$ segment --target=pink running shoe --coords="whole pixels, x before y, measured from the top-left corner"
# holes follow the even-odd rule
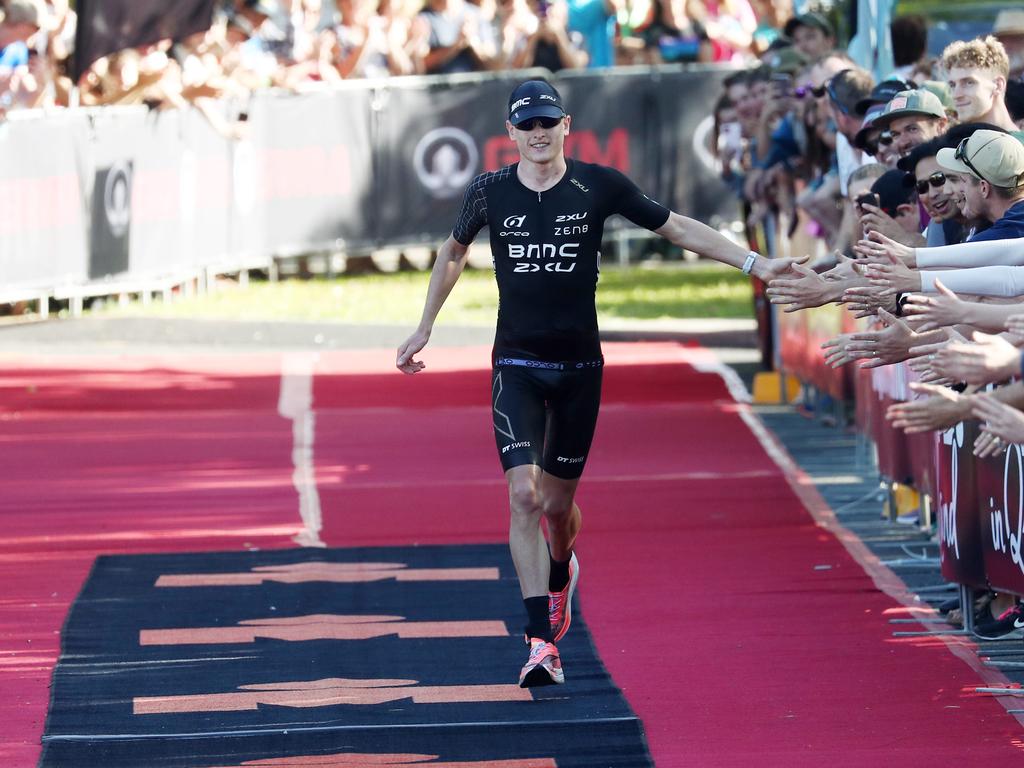
[[[552,643],[536,638],[530,638],[530,653],[528,661],[521,670],[519,685],[524,688],[537,687],[564,683],[564,676],[557,647]]]
[[[571,623],[571,603],[579,575],[579,564],[575,553],[572,553],[569,563],[569,580],[564,589],[558,592],[549,592],[549,618],[553,641],[557,642],[561,640],[568,630]]]

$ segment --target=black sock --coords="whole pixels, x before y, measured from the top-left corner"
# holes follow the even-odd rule
[[[523,600],[528,618],[528,623],[524,630],[527,637],[542,639],[551,642],[551,635],[549,613],[549,601],[547,596],[526,598]]]
[[[569,564],[572,556],[570,552],[570,558],[564,561],[558,561],[549,555],[550,562],[549,589],[550,592],[558,592],[565,588],[569,581]]]

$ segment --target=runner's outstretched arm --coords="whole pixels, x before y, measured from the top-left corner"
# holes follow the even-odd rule
[[[655,232],[680,247],[737,268],[742,269],[751,252],[725,237],[712,228],[700,222],[671,211],[668,221]],[[763,256],[757,256],[750,270],[750,274],[766,282],[787,273],[793,263],[800,263],[806,259],[777,258],[769,259]]]
[[[412,335],[398,348],[396,363],[397,368],[407,374],[413,374],[425,368],[425,363],[413,359],[414,355],[424,348],[430,337],[433,325],[441,308],[463,271],[467,262],[469,248],[450,236],[439,249],[435,263],[432,270],[423,311],[419,325]]]

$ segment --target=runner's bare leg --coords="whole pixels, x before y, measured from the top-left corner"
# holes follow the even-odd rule
[[[542,519],[547,518],[554,558],[562,560],[568,559],[570,550],[580,527],[580,511],[573,501],[578,479],[561,479],[545,473],[536,465],[520,465],[505,472],[509,487],[510,511],[510,548],[524,598],[547,596],[550,565],[547,546],[540,523]]]

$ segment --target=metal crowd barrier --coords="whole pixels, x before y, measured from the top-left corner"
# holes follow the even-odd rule
[[[838,387],[836,374],[827,371],[820,348],[821,336],[813,329],[828,328],[828,335],[852,329],[854,322],[847,311],[833,306],[796,312],[796,317],[779,315],[782,366],[787,373],[852,404],[856,430],[874,443],[880,481],[890,489],[897,485],[910,487],[919,493],[923,525],[935,523],[939,541],[939,562],[943,579],[968,590],[988,590],[1024,596],[1024,446],[1012,444],[992,458],[980,459],[972,454],[979,427],[975,421],[962,422],[944,431],[911,436],[893,427],[884,415],[890,405],[919,397],[908,386],[915,376],[904,362],[864,371],[851,364],[843,367],[852,380]],[[968,631],[972,619],[970,610],[963,612]]]
[[[346,82],[340,86],[298,95],[260,91],[245,106],[245,138],[233,141],[218,134],[196,110],[152,112],[143,107],[95,108],[15,113],[0,128],[0,185],[7,201],[0,215],[0,301],[65,299],[73,306],[87,296],[159,292],[170,282],[248,269],[272,269],[275,259],[309,253],[366,252],[372,249],[439,243],[449,232],[466,186],[475,174],[511,163],[517,156],[504,126],[507,95],[522,78],[549,73],[524,72]],[[730,210],[729,194],[699,150],[725,68],[667,66],[552,75],[575,119],[566,146],[570,157],[620,168],[651,196],[675,209],[708,221]],[[236,119],[240,106],[224,103],[225,119]]]

